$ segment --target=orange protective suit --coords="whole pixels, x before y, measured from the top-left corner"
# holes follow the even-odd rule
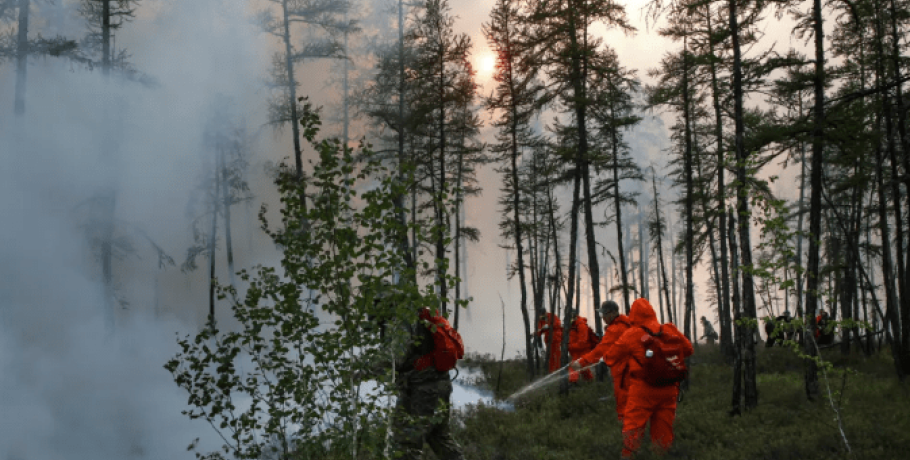
[[[670,323],[660,325],[652,307],[646,299],[640,298],[633,303],[630,314],[632,325],[607,352],[604,361],[611,366],[627,359],[629,367],[630,386],[623,416],[623,457],[630,457],[639,447],[644,434],[646,424],[650,421],[650,430],[652,446],[660,450],[667,450],[673,442],[673,423],[675,418],[678,390],[678,385],[658,387],[647,384],[641,379],[642,367],[639,363],[645,360],[645,350],[640,340],[646,333],[645,328],[653,334],[671,334],[684,338],[683,360],[694,352],[691,343]]]
[[[574,320],[570,329],[568,347],[570,357],[575,360],[588,353],[593,349],[592,344],[593,340],[596,340],[596,336],[593,330],[588,326],[586,318],[579,316]],[[579,376],[579,372],[569,368],[569,381],[573,383],[578,381]],[[589,381],[593,380],[593,372],[589,369],[582,369],[581,374],[585,380]]]
[[[582,367],[586,367],[604,358],[608,351],[615,343],[631,326],[630,319],[624,315],[618,315],[607,327],[599,344],[592,350],[576,360]],[[630,383],[628,375],[628,358],[613,364],[610,368],[613,383],[618,419],[622,421]]]
[[[550,313],[546,313],[545,316],[540,318],[537,325],[537,330],[536,334],[543,337],[545,346],[549,346],[550,351],[549,358],[549,372],[553,372],[561,368],[561,347],[563,332],[561,322],[558,317]]]

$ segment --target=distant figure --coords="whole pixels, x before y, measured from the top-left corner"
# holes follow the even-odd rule
[[[834,342],[834,329],[833,325],[829,324],[829,317],[828,312],[824,310],[820,310],[820,314],[816,318],[817,328],[815,334],[816,341],[818,345],[828,345]]]
[[[701,338],[705,339],[709,345],[714,345],[719,337],[717,333],[714,329],[711,323],[707,320],[705,316],[701,316],[701,320],[704,332]]]
[[[602,303],[599,313],[605,328],[603,336],[598,345],[588,353],[569,364],[571,369],[577,370],[595,363],[601,360],[620,337],[632,326],[628,317],[619,313],[619,306],[614,301],[608,300]],[[619,421],[622,422],[630,381],[628,374],[629,365],[627,360],[615,362],[610,368],[614,391],[614,398],[616,402],[616,409]]]
[[[791,340],[795,335],[790,326],[792,319],[789,311],[785,310],[783,314],[773,319],[767,317],[765,321],[765,331],[767,336],[766,347],[770,348],[774,346],[774,344],[779,342],[783,343],[784,340]],[[775,331],[778,327],[782,328],[775,335]]]
[[[576,316],[571,325],[569,336],[568,349],[570,357],[574,360],[577,359],[591,351],[598,342],[595,332],[588,326],[586,317]],[[574,369],[569,367],[569,379],[570,383],[574,383],[578,381],[579,373]],[[584,369],[581,373],[585,380],[589,381],[593,380],[593,372],[589,369]]]
[[[640,298],[633,303],[630,314],[632,325],[608,351],[604,360],[609,366],[626,359],[629,363],[631,383],[623,416],[623,442],[622,457],[630,457],[638,450],[649,420],[652,445],[656,449],[666,451],[673,442],[673,424],[675,417],[679,384],[688,375],[684,360],[693,354],[692,343],[671,323],[659,324],[652,306],[646,299]]]
[[[563,334],[562,326],[560,320],[554,315],[550,313],[541,314],[538,320],[536,335],[543,337],[545,346],[549,346],[549,364],[548,369],[550,373],[561,369],[561,346]]]

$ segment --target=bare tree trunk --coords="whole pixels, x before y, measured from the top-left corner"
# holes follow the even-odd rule
[[[694,238],[693,223],[693,195],[694,191],[692,158],[693,154],[693,144],[691,124],[692,118],[690,111],[689,90],[689,72],[687,38],[685,36],[683,54],[683,70],[682,85],[683,113],[685,128],[685,143],[684,162],[686,190],[685,195],[686,229],[685,237],[686,257],[686,299],[684,325],[684,334],[691,340],[695,341],[691,328],[691,314],[694,310],[694,288],[693,273],[694,257],[693,242]]]
[[[217,223],[219,211],[219,203],[221,176],[216,165],[215,174],[215,185],[212,198],[212,221],[209,244],[209,262],[210,266],[209,287],[209,319],[208,317],[209,326],[214,329],[215,325],[215,301],[216,255]]]
[[[105,76],[109,75],[112,66],[111,57],[111,0],[102,0],[102,71]]]
[[[618,163],[619,151],[618,147],[616,143],[617,137],[614,128],[613,139],[613,168],[614,205],[616,213],[616,223],[618,252],[620,260],[620,265],[619,269],[621,276],[623,300],[624,304],[625,314],[629,314],[631,305],[629,297],[629,285],[626,267],[625,254],[623,247],[623,240],[621,202],[619,184],[619,167]]]
[[[597,256],[597,245],[595,237],[595,231],[593,219],[593,209],[590,182],[589,162],[585,159],[584,166],[583,182],[584,188],[585,228],[586,243],[588,260],[588,265],[594,310],[593,312],[595,324],[599,327],[600,323],[600,319],[599,308],[601,303],[600,290],[600,268]]]
[[[18,24],[17,47],[17,67],[15,92],[14,113],[20,116],[24,114],[25,110],[25,98],[28,50],[29,52],[28,35],[30,0],[19,0],[18,5]]]
[[[553,245],[555,265],[556,271],[554,281],[551,285],[551,293],[549,313],[558,317],[558,310],[560,299],[560,289],[564,283],[562,275],[561,257],[559,250],[559,241],[557,233],[556,214],[554,206],[555,198],[552,193],[552,189],[548,187],[547,191],[548,197],[548,213],[551,237]],[[546,348],[546,360],[545,364],[549,369],[549,361],[552,339],[547,341]],[[550,335],[551,338],[556,335]]]
[[[722,113],[720,100],[721,98],[717,76],[716,59],[711,59],[710,64],[712,95],[715,117],[715,135],[717,143],[717,173],[718,177],[717,204],[719,215],[720,262],[721,268],[720,276],[721,282],[721,289],[718,293],[721,299],[719,303],[720,309],[720,343],[724,355],[731,359],[733,352],[730,303],[730,293],[727,249],[726,204],[724,175],[726,171]],[[708,12],[706,16],[709,35],[713,35],[710,6],[707,6]],[[710,40],[710,54],[714,57],[714,43]]]
[[[578,257],[576,247],[576,242],[578,238],[578,217],[580,204],[581,170],[576,167],[575,172],[570,221],[570,236],[568,267],[569,271],[567,283],[568,287],[566,296],[565,309],[563,313],[563,333],[561,347],[561,362],[567,362],[568,358],[568,343],[569,333],[571,326],[571,316],[575,293],[575,277],[581,275],[576,272],[576,258]],[[560,389],[563,394],[568,390],[568,379],[561,379]]]
[[[678,272],[676,264],[676,258],[674,239],[673,226],[671,222],[669,226],[670,230],[671,246],[670,256],[671,260],[672,288],[672,301],[667,307],[672,311],[671,320],[675,324],[679,325],[679,316],[677,307],[678,303],[677,289],[678,279]]]
[[[219,165],[219,169],[221,177],[221,188],[224,224],[225,228],[225,241],[226,255],[229,274],[229,279],[232,287],[236,287],[235,273],[232,244],[231,223],[231,218],[230,209],[232,204],[227,175],[228,175],[226,164],[224,146],[218,146]]]
[[[510,171],[512,186],[513,227],[515,238],[515,243],[517,254],[517,267],[519,278],[521,302],[520,307],[527,332],[531,330],[531,324],[532,320],[529,316],[527,305],[527,293],[523,253],[524,249],[522,245],[522,231],[520,219],[520,185],[518,171],[519,146],[518,135],[518,120],[517,107],[512,105],[512,124],[510,132],[512,142],[511,151],[511,166]],[[535,374],[534,364],[531,358],[533,347],[530,334],[526,334],[527,371],[529,379],[533,378]],[[509,80],[513,82],[510,65],[509,70]]]
[[[113,310],[114,306],[113,271],[112,267],[113,261],[113,248],[114,218],[116,206],[116,189],[111,185],[106,191],[102,192],[103,213],[101,249],[102,269],[102,276],[105,289],[106,308],[109,312],[109,324],[113,328],[114,320]],[[111,17],[110,0],[103,0],[102,17],[102,71],[104,76],[109,76],[112,64],[110,52],[111,48]],[[106,154],[104,160],[111,161],[109,144],[105,143],[101,148]],[[114,178],[109,178],[112,182]]]
[[[657,234],[658,260],[660,268],[660,275],[662,275],[662,285],[667,311],[667,321],[673,323],[673,317],[671,313],[671,305],[668,281],[663,253],[662,237],[663,233],[659,227]],[[658,194],[656,186],[656,179],[652,168],[652,185],[655,198],[656,222],[662,222],[660,214],[660,204],[657,200]],[[661,313],[661,322],[664,323],[663,310]],[[659,292],[657,297],[660,297]]]
[[[733,386],[731,414],[738,415],[742,413],[743,406],[742,401],[743,387],[742,383],[743,365],[743,348],[744,336],[746,328],[741,325],[740,321],[742,317],[740,307],[739,284],[740,270],[739,272],[735,226],[735,214],[731,211],[729,217],[729,227],[728,235],[730,243],[732,270],[732,290],[734,343],[733,378]],[[751,340],[751,332],[748,339]]]
[[[639,223],[638,228],[639,232],[639,270],[641,274],[640,277],[640,287],[641,297],[649,298],[648,286],[647,279],[648,275],[647,270],[647,253],[645,249],[646,240],[644,228],[645,226],[645,218],[640,204],[639,203],[638,215]]]
[[[288,96],[288,102],[291,115],[291,125],[293,141],[296,172],[298,181],[303,178],[299,127],[297,121],[299,117],[297,110],[296,80],[294,70],[290,31],[290,20],[288,6],[288,0],[283,0],[282,4],[283,22],[283,42],[285,49],[285,63],[287,80]],[[302,201],[305,198],[301,196]]]

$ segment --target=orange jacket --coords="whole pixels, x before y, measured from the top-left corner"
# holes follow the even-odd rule
[[[560,347],[562,339],[563,333],[561,322],[558,317],[550,313],[546,313],[546,319],[542,319],[538,321],[536,335],[543,336],[545,345],[550,344],[550,332],[553,331],[553,336],[552,347]]]
[[[599,344],[592,350],[577,360],[581,366],[585,367],[596,362],[601,359],[603,359],[607,352],[631,325],[629,318],[624,315],[618,315],[607,327]],[[619,371],[625,368],[625,363],[623,362],[611,372],[617,375],[621,374]]]
[[[586,354],[592,349],[591,344],[593,332],[587,323],[587,319],[579,316],[573,321],[569,336],[568,348],[570,355],[575,356]]]
[[[635,376],[642,370],[639,362],[645,360],[645,350],[641,343],[641,339],[647,332],[642,327],[647,329],[653,334],[657,333],[678,335],[684,339],[683,359],[691,356],[693,352],[692,343],[671,323],[659,325],[653,308],[645,298],[639,298],[632,305],[630,315],[632,325],[616,342],[613,346],[609,348],[603,360],[609,367],[624,361],[628,363],[630,375],[633,380],[642,380]]]

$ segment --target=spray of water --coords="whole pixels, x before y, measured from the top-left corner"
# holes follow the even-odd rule
[[[548,387],[555,383],[559,382],[560,378],[565,378],[568,371],[569,364],[527,385],[506,398],[506,401],[510,403],[514,403],[521,397],[540,389]],[[592,369],[599,363],[597,362],[583,368],[579,372],[585,370]]]

